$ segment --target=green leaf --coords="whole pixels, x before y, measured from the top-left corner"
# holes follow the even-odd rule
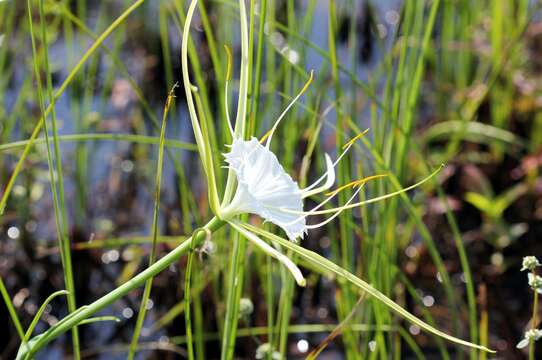
[[[27,359],[27,358],[30,354],[29,352],[34,346],[45,334],[41,334],[34,337],[30,340],[28,342],[24,342],[20,345],[16,358],[16,360],[20,360]]]
[[[488,198],[481,194],[472,192],[468,192],[465,196],[465,200],[474,206],[479,210],[489,216],[494,217],[495,212],[492,208],[494,201]]]
[[[37,324],[46,307],[52,300],[58,296],[63,295],[67,295],[70,293],[69,292],[65,290],[61,290],[55,292],[48,297],[41,306],[36,314],[33,319],[25,335],[24,339],[25,343],[31,336],[35,327]]]
[[[323,274],[327,274],[331,273],[347,281],[386,305],[406,320],[418,326],[426,331],[443,338],[451,342],[465,346],[482,350],[488,352],[494,353],[496,352],[486,347],[469,342],[450,335],[443,332],[426,323],[406,310],[368,283],[329,260],[288,240],[282,238],[269,232],[248,224],[242,224],[246,229],[277,243],[294,252],[306,261],[312,263]]]

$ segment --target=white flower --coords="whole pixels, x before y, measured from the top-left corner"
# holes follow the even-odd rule
[[[528,283],[531,288],[535,291],[540,294],[542,294],[542,277],[535,275],[532,273],[528,273]]]
[[[272,346],[268,343],[264,343],[259,346],[256,351],[255,358],[258,359],[262,359],[267,358],[268,355],[271,355],[271,359],[275,360],[279,360],[282,359],[282,358],[279,352],[273,350]]]
[[[536,329],[531,329],[527,331],[526,331],[524,335],[524,338],[515,346],[519,349],[526,348],[524,347],[528,346],[531,341],[535,341],[539,340],[542,336],[542,330]]]
[[[522,267],[520,271],[531,270],[531,271],[535,269],[537,267],[541,266],[540,262],[538,260],[535,256],[527,256],[523,258]]]
[[[254,307],[253,303],[252,303],[251,299],[247,298],[241,298],[239,304],[239,317],[244,317],[248,316],[253,313]]]
[[[225,154],[226,161],[235,173],[238,183],[238,187],[233,199],[223,213],[231,215],[246,213],[256,214],[268,221],[283,228],[291,240],[302,237],[306,231],[306,223],[304,218],[298,221],[298,215],[280,210],[285,209],[299,212],[303,210],[302,192],[297,184],[283,168],[276,157],[268,148],[261,145],[259,141],[254,137],[247,141],[238,139],[233,140],[230,153]]]
[[[259,142],[254,136],[249,140],[243,139],[246,102],[241,95],[239,103],[235,129],[230,122],[227,97],[225,101],[228,126],[233,139],[230,149],[224,156],[229,169],[224,200],[217,210],[218,217],[227,222],[239,233],[269,255],[281,262],[292,274],[299,285],[304,287],[306,282],[299,268],[277,248],[271,246],[247,229],[235,216],[248,213],[255,214],[283,229],[291,241],[304,236],[308,230],[320,227],[330,222],[343,211],[400,194],[420,185],[435,175],[440,169],[419,183],[407,188],[376,198],[351,204],[367,181],[384,175],[376,175],[344,185],[329,194],[320,204],[308,211],[303,211],[303,199],[322,193],[331,188],[335,181],[334,167],[348,151],[356,140],[367,133],[368,129],[357,136],[343,146],[343,150],[334,163],[326,153],[325,158],[327,170],[319,179],[303,190],[283,168],[275,155],[270,149],[271,140],[279,124],[289,110],[308,88],[314,76],[311,70],[310,78],[302,89],[279,116],[271,128]],[[330,201],[341,191],[352,187],[357,187],[348,201],[340,206],[322,210],[318,210]],[[307,225],[307,216],[332,214],[320,223]],[[208,158],[207,163],[211,168],[210,151],[201,151]],[[237,186],[233,194],[234,180],[232,173],[237,181]],[[227,95],[227,80],[225,92]]]
[[[326,191],[334,184],[335,176],[334,168],[352,145],[352,141],[348,143],[346,147],[336,161],[332,162],[329,156],[325,155],[327,169],[325,173],[311,185],[304,189],[300,189],[298,185],[284,169],[280,164],[276,156],[269,149],[269,141],[265,147],[254,137],[247,141],[238,139],[233,140],[230,153],[224,154],[226,161],[234,172],[238,182],[237,190],[231,202],[222,211],[222,216],[227,218],[244,213],[253,213],[276,225],[280,226],[287,234],[290,240],[294,241],[299,237],[303,238],[308,229],[313,229],[325,225],[347,208],[360,191],[365,181],[380,176],[375,176],[355,181],[332,192],[330,196],[310,211],[303,211],[303,199]],[[331,210],[316,211],[331,200],[339,191],[352,186],[359,186],[352,196],[345,205]],[[325,214],[334,213],[331,217],[320,223],[308,226],[305,219],[312,214]],[[324,185],[318,185],[325,180]]]

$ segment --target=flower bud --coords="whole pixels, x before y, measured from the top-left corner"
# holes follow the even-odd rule
[[[281,360],[282,358],[279,352],[273,350],[272,346],[268,343],[263,343],[265,344],[262,344],[257,348],[255,358],[258,359],[263,359],[267,358],[268,355],[271,354],[271,359],[276,360]]]
[[[541,266],[540,262],[538,260],[535,256],[527,256],[523,258],[523,259],[521,271],[529,270],[530,271],[534,270],[537,267]]]
[[[253,313],[254,307],[252,301],[248,298],[242,298],[240,299],[239,308],[239,316],[242,317],[248,316]]]
[[[531,341],[535,341],[539,340],[542,336],[542,330],[536,329],[531,329],[527,331],[526,331],[524,335],[524,338],[515,346],[519,349],[526,348],[524,347],[528,346]]]
[[[531,288],[535,291],[540,294],[542,294],[542,277],[531,273],[529,273],[528,276],[528,283]]]

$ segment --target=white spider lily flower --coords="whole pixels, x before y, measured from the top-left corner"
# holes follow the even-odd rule
[[[228,166],[235,173],[238,184],[235,194],[231,202],[221,210],[221,217],[227,218],[244,213],[250,213],[255,214],[283,229],[290,240],[295,241],[298,237],[303,238],[307,230],[325,225],[339,214],[343,209],[338,209],[332,217],[322,223],[314,225],[307,225],[306,218],[336,195],[337,191],[309,212],[303,212],[303,199],[307,197],[321,193],[331,188],[335,181],[335,173],[334,168],[351,146],[353,142],[349,142],[346,147],[336,161],[332,162],[329,156],[325,154],[327,171],[311,185],[304,189],[300,189],[298,185],[284,169],[279,162],[275,154],[254,137],[249,140],[234,139],[229,153],[224,154]],[[358,189],[346,204],[347,206],[359,192]],[[324,179],[324,185],[318,186]]]
[[[243,213],[251,213],[256,214],[268,221],[283,228],[291,240],[302,237],[306,231],[306,224],[304,220],[296,222],[298,215],[281,211],[281,207],[294,211],[303,211],[302,192],[297,184],[283,168],[275,155],[268,148],[261,145],[259,141],[254,137],[247,141],[238,139],[233,140],[230,153],[225,154],[226,161],[235,173],[238,184],[236,192],[231,202],[221,213],[227,217]]]
[[[345,144],[342,152],[334,163],[325,153],[326,172],[311,185],[301,190],[299,186],[284,169],[270,148],[272,138],[279,124],[289,110],[307,89],[314,77],[312,70],[309,79],[301,90],[280,115],[271,128],[259,141],[254,137],[248,140],[244,140],[243,114],[237,116],[235,128],[230,121],[227,97],[225,101],[225,109],[228,126],[233,139],[231,145],[227,145],[231,150],[223,155],[229,169],[224,199],[216,215],[230,224],[235,230],[253,243],[267,254],[277,259],[291,272],[299,285],[304,286],[305,280],[297,266],[277,249],[270,246],[253,233],[241,227],[234,216],[248,213],[255,214],[283,229],[292,242],[304,237],[308,230],[324,226],[335,218],[344,210],[397,195],[420,185],[436,174],[438,170],[427,178],[415,185],[365,202],[352,203],[366,182],[387,175],[378,175],[351,182],[330,193],[326,199],[309,211],[303,211],[303,200],[308,197],[322,193],[331,188],[335,181],[335,172],[334,168],[353,145],[355,141],[367,133],[368,129]],[[318,210],[332,199],[341,191],[351,187],[358,187],[348,201],[341,206],[324,210]],[[307,216],[331,214],[327,219],[316,224],[307,225]],[[226,95],[230,75],[231,53],[226,46],[228,57],[228,72],[225,91]],[[245,104],[240,102],[239,109],[244,110]],[[234,178],[237,184],[234,189]]]
[[[277,127],[288,111],[306,90],[314,78],[312,70],[309,79],[298,94],[280,115],[268,133],[260,141],[253,137],[249,140],[244,140],[236,136],[230,125],[230,130],[234,139],[230,147],[230,152],[224,154],[229,169],[233,171],[237,180],[237,188],[232,200],[220,211],[221,217],[227,219],[242,213],[250,213],[258,215],[264,219],[282,228],[290,240],[295,241],[298,237],[302,238],[307,231],[305,216],[299,216],[298,213],[303,211],[303,199],[330,189],[335,181],[335,174],[334,167],[349,149],[353,142],[350,142],[334,164],[326,153],[325,158],[327,169],[326,173],[313,184],[305,189],[300,189],[298,185],[284,169],[279,162],[276,156],[270,149],[270,142]],[[267,138],[265,146],[261,143]],[[320,184],[325,180],[324,185]]]

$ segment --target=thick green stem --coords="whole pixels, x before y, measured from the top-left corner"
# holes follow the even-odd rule
[[[87,306],[83,306],[70,315],[65,318],[52,327],[44,334],[43,338],[39,339],[32,348],[32,353],[35,353],[48,343],[95,313],[103,309],[125,295],[132,290],[144,284],[146,280],[155,276],[177,260],[190,249],[192,241],[192,236],[155,263],[125,283]],[[212,232],[216,231],[224,225],[224,222],[215,217],[202,228]],[[205,232],[198,232],[194,237],[194,242],[193,246],[199,246],[201,242],[205,239]]]

